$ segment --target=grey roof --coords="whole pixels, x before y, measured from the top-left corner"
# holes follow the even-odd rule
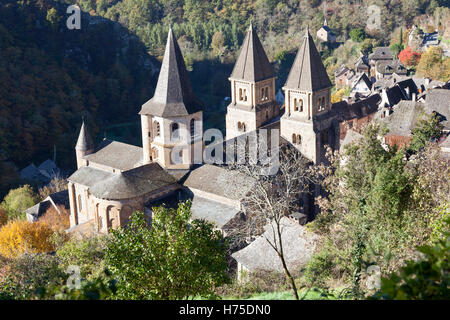
[[[364,55],[360,57],[355,64],[355,67],[358,69],[368,69],[369,67],[369,62],[367,56]]]
[[[252,178],[236,170],[232,170],[214,165],[206,164],[193,170],[189,175],[184,183],[184,186],[196,189],[223,197],[236,200],[241,200],[250,189],[254,182]]]
[[[340,144],[340,149],[338,150],[342,153],[345,149],[345,146],[350,144],[355,141],[363,137],[362,135],[357,132],[353,130],[349,129],[350,130],[347,130],[345,137]]]
[[[338,116],[339,121],[349,120],[351,119],[364,117],[377,111],[379,103],[381,100],[381,96],[378,94],[374,94],[366,98],[358,101],[352,104],[348,104],[348,103],[344,101],[334,104],[333,103],[333,108]]]
[[[405,66],[398,60],[391,60],[387,61],[381,60],[383,61],[378,61],[376,64],[376,68],[377,72],[378,72],[385,75],[387,74],[391,74],[395,73],[399,75],[405,75],[407,74],[407,70]]]
[[[204,104],[198,99],[194,95],[181,51],[171,29],[170,28],[168,35],[164,56],[155,92],[153,97],[143,105],[139,114],[151,115],[165,117],[185,116],[202,110]]]
[[[76,150],[85,151],[94,149],[94,145],[92,140],[86,128],[85,123],[83,120],[82,124],[77,142],[76,146],[75,147]]]
[[[396,86],[393,86],[393,87],[386,89],[386,92],[388,100],[390,106],[393,106],[397,104],[402,100],[406,99],[408,98],[404,96],[404,92],[403,91],[400,87]]]
[[[202,197],[194,196],[192,203],[191,212],[192,214],[191,219],[202,219],[214,223],[217,228],[221,228],[227,224],[231,219],[233,219],[240,210],[228,205],[223,204],[219,202],[208,199]]]
[[[285,217],[281,219],[282,232],[283,250],[287,267],[291,270],[298,270],[308,262],[311,257],[316,245],[318,237],[314,234],[307,231],[305,227],[298,224]],[[265,233],[243,249],[232,254],[232,257],[251,272],[257,270],[278,271],[282,272],[283,268],[279,258],[276,252],[268,243],[266,238],[273,241],[273,234],[270,224],[265,227]]]
[[[293,65],[288,76],[285,87],[291,89],[296,89],[308,91],[312,91],[332,87],[332,85],[325,68],[322,62],[321,57],[308,30],[307,30],[304,36],[303,41],[298,51]]]
[[[372,60],[393,60],[394,58],[394,56],[389,47],[377,47],[372,54],[369,55],[369,59]]]
[[[142,163],[143,156],[143,152],[142,148],[133,145],[127,144],[121,142],[108,140],[105,139],[97,148],[95,152],[84,157],[88,161],[106,166],[112,168],[119,170],[124,171],[140,166]]]
[[[393,107],[393,113],[388,117],[384,119],[384,123],[385,122],[389,130],[389,134],[392,135],[404,136],[406,137],[411,135],[411,133],[415,126],[420,114],[424,111],[424,106],[422,103],[413,101],[403,100]]]
[[[64,206],[67,210],[69,207],[69,197],[68,190],[64,190],[50,195],[47,198],[33,206],[25,210],[27,216],[27,220],[31,222],[35,222],[53,205],[57,210],[56,206]]]
[[[355,83],[355,85],[361,81],[362,79],[363,83],[364,81],[369,90],[371,89],[373,84],[372,83],[365,73],[362,73],[357,79],[354,83]]]
[[[31,164],[24,168],[19,172],[19,175],[21,179],[31,180],[40,181],[49,181],[48,177],[43,175],[33,163],[31,163]]]
[[[435,112],[442,117],[441,122],[444,126],[445,129],[450,130],[450,90],[446,89],[429,89],[427,93],[425,100],[425,112],[429,113]]]
[[[157,163],[153,163],[123,172],[117,173],[113,173],[104,171],[87,166],[82,167],[69,177],[68,180],[88,187],[91,194],[98,198],[114,200],[128,199],[142,196],[167,186],[176,185],[176,180],[169,174]]]
[[[243,80],[255,82],[274,77],[275,75],[272,67],[269,61],[262,45],[257,34],[252,25],[250,27],[243,42],[239,55],[232,72],[230,78],[238,80]]]

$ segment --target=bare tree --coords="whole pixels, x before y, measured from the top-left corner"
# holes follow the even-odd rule
[[[284,254],[282,237],[283,231],[282,219],[292,213],[301,211],[303,204],[302,199],[305,195],[310,193],[311,186],[316,182],[314,169],[310,161],[303,156],[294,147],[285,145],[279,148],[276,153],[270,156],[277,156],[279,153],[279,168],[277,173],[272,175],[261,174],[262,170],[265,166],[259,162],[255,164],[247,162],[243,164],[234,164],[231,169],[236,169],[255,179],[256,183],[247,195],[244,204],[247,213],[246,222],[242,226],[235,234],[239,233],[245,237],[249,237],[264,234],[264,228],[267,224],[271,231],[271,237],[264,236],[269,245],[278,255],[288,281],[289,281],[295,299],[299,299],[294,278],[288,268]]]

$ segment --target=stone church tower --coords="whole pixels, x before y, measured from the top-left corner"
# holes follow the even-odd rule
[[[231,104],[227,107],[226,122],[226,139],[231,139],[244,133],[256,130],[263,124],[269,121],[279,115],[280,108],[275,99],[275,74],[254,28],[251,24],[244,40],[239,56],[229,79],[231,83]]]
[[[339,127],[336,116],[331,107],[331,90],[332,86],[318,51],[308,30],[303,37],[303,41],[297,53],[295,60],[283,89],[285,93],[285,113],[282,117],[280,122],[281,134],[285,139],[289,141],[305,156],[317,164],[325,161],[325,145],[329,145],[334,149],[339,149]]]
[[[90,154],[94,152],[94,144],[88,132],[87,131],[84,120],[83,120],[81,128],[75,149],[76,153],[77,167],[78,169],[83,166],[87,165],[86,161],[83,157]]]
[[[143,163],[146,164],[157,161],[165,169],[189,169],[194,163],[194,157],[201,157],[203,129],[203,103],[194,96],[188,74],[181,51],[171,29],[170,29],[156,89],[153,97],[143,105],[140,113],[141,119],[143,146]]]

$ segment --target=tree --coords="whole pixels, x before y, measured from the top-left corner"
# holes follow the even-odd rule
[[[47,224],[38,222],[34,223],[21,220],[10,221],[10,222],[2,227],[0,231],[0,255],[9,258],[14,258],[25,252],[30,253],[36,253],[49,252],[54,250],[54,246],[51,241],[51,237],[55,231]]]
[[[0,207],[0,227],[4,225],[6,225],[8,218],[6,211]]]
[[[401,62],[405,65],[410,67],[415,66],[419,63],[421,56],[420,52],[416,52],[412,51],[411,47],[409,45],[408,47],[400,52],[398,56]]]
[[[16,189],[11,189],[1,204],[1,207],[6,211],[8,216],[8,220],[19,219],[25,218],[25,214],[24,211],[35,204],[37,200],[37,198],[33,190],[30,185],[25,185]]]
[[[106,248],[106,266],[117,280],[117,297],[125,299],[184,299],[197,296],[206,297],[213,294],[213,288],[222,285],[228,281],[226,258],[227,245],[220,231],[215,230],[212,224],[202,220],[195,220],[189,223],[191,217],[190,202],[179,203],[178,209],[170,209],[163,207],[153,208],[154,214],[150,228],[146,222],[145,215],[141,212],[134,213],[128,226],[112,232],[112,238]]]
[[[222,32],[218,31],[216,32],[215,32],[212,38],[211,46],[215,55],[217,56],[221,56],[224,53],[225,49],[224,45],[225,41]]]
[[[440,121],[440,116],[435,113],[431,114],[422,114],[420,115],[415,127],[412,131],[412,138],[408,149],[412,152],[416,153],[427,145],[430,141],[434,140],[438,140],[441,134],[443,127]]]
[[[417,71],[418,75],[425,77],[429,77],[436,80],[448,81],[450,78],[450,67],[449,58],[443,56],[443,52],[442,48],[438,47],[430,47],[426,52],[422,54],[419,64],[417,66]]]
[[[361,42],[364,40],[365,40],[366,35],[364,29],[362,28],[354,28],[356,29],[352,29],[349,34],[352,40],[356,42]]]
[[[264,166],[260,163],[253,164],[248,161],[244,164],[235,164],[233,168],[243,173],[255,181],[255,183],[247,195],[244,200],[244,205],[247,209],[246,223],[241,228],[240,232],[247,236],[254,236],[262,234],[266,226],[272,231],[273,237],[265,237],[266,241],[278,256],[282,265],[286,278],[290,285],[292,293],[295,299],[299,299],[297,289],[294,278],[291,272],[287,267],[286,258],[284,254],[282,236],[283,230],[282,223],[282,219],[294,212],[301,212],[302,198],[306,195],[310,193],[310,185],[315,182],[315,177],[311,168],[309,160],[304,157],[293,147],[286,146],[281,148],[276,152],[272,151],[272,156],[278,156],[279,150],[279,168],[277,173],[272,175],[262,174]]]
[[[67,190],[68,186],[67,182],[65,179],[58,177],[54,177],[48,184],[38,189],[38,196],[41,201],[48,197],[49,195],[65,190]]]

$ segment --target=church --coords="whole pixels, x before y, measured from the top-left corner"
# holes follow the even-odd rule
[[[243,174],[215,164],[200,164],[205,145],[203,139],[203,113],[204,105],[193,92],[182,54],[172,30],[169,30],[164,56],[154,96],[141,107],[142,147],[105,139],[95,146],[83,121],[75,149],[78,169],[68,179],[71,230],[85,225],[99,233],[107,233],[111,230],[126,225],[133,211],[143,211],[151,220],[151,208],[162,203],[174,203],[187,198],[192,200],[192,219],[201,218],[214,223],[216,227],[223,230],[244,212],[243,200],[254,182]],[[278,129],[280,140],[293,146],[314,164],[325,162],[325,148],[328,144],[335,150],[339,150],[339,124],[331,103],[331,84],[318,51],[308,30],[304,34],[293,65],[283,87],[285,104],[281,107],[275,99],[275,74],[254,27],[250,25],[244,40],[237,60],[229,79],[231,86],[231,101],[227,108],[226,119],[226,140],[236,139],[240,136],[264,128]]]

